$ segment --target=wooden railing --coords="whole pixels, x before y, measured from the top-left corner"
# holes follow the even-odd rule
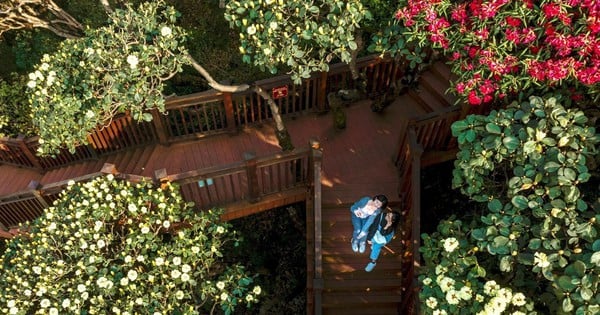
[[[320,315],[322,312],[322,292],[324,287],[322,257],[322,189],[321,182],[322,160],[322,152],[319,144],[316,140],[312,140],[310,144],[311,150],[311,160],[309,172],[311,175],[309,179],[309,194],[306,202],[307,208],[307,219],[310,215],[313,220],[307,220],[307,270],[309,270],[307,277],[307,315]]]
[[[311,150],[304,148],[291,151],[258,158],[254,155],[248,154],[245,161],[228,165],[195,170],[177,174],[168,175],[164,169],[156,171],[153,181],[158,182],[168,181],[178,183],[185,200],[194,202],[199,209],[208,209],[242,201],[255,202],[268,195],[307,186],[313,175],[308,170],[313,167],[308,164],[315,158],[310,157]],[[58,198],[61,191],[67,186],[69,181],[82,182],[107,173],[118,174],[118,172],[112,164],[105,164],[101,171],[80,177],[45,185],[32,181],[28,191],[17,193],[0,198],[0,230],[8,230],[24,222],[34,220],[50,205]],[[142,180],[141,176],[126,174],[119,174],[122,178],[134,181]]]
[[[419,251],[420,241],[420,219],[421,215],[420,200],[420,171],[423,166],[422,161],[425,152],[437,152],[442,151],[451,152],[456,143],[451,134],[451,124],[460,118],[462,109],[458,107],[451,107],[441,111],[433,112],[410,121],[399,124],[405,128],[400,130],[400,134],[396,161],[400,182],[398,190],[404,204],[402,237],[402,241],[407,250],[403,262],[403,292],[401,310],[400,314],[419,314],[419,306],[418,293],[420,289],[417,280],[417,272],[420,265],[420,255]]]
[[[120,115],[114,118],[110,125],[100,128],[88,136],[89,145],[78,147],[73,155],[65,149],[54,157],[39,158],[36,154],[38,143],[38,137],[9,139],[5,138],[0,139],[0,163],[22,166],[43,171],[78,161],[92,158],[128,148],[151,143],[167,144],[227,132],[234,132],[245,126],[259,124],[272,119],[272,115],[265,101],[257,94],[249,90],[244,92],[231,94],[212,90],[184,96],[166,98],[166,112],[161,114],[154,110],[151,112],[154,119],[150,122],[136,122],[128,115]],[[280,76],[253,83],[269,93],[274,87],[288,86],[288,95],[275,100],[283,117],[302,113],[327,110],[326,97],[328,93],[353,86],[348,65],[344,64],[331,65],[329,72],[315,74],[298,85],[293,85],[289,76]],[[369,97],[384,92],[393,81],[401,77],[402,73],[401,67],[391,59],[370,56],[362,58],[357,61],[358,70],[365,75],[368,83],[367,89]]]

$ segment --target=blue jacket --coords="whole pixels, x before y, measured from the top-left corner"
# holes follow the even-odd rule
[[[369,230],[369,228],[372,224],[375,218],[382,210],[381,208],[378,208],[372,215],[368,216],[367,221],[363,225],[361,231],[361,233],[367,234]],[[368,201],[372,199],[372,198],[367,196],[360,199],[353,204],[350,208],[351,215],[355,215],[354,211],[365,206],[368,202]]]

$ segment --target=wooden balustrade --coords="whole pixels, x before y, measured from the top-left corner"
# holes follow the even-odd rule
[[[157,170],[155,177],[160,181],[167,181],[178,183],[181,187],[181,191],[185,199],[194,202],[199,209],[207,209],[236,202],[245,201],[253,203],[270,194],[284,192],[288,190],[306,185],[308,177],[308,165],[309,153],[308,149],[297,149],[292,151],[259,158],[250,153],[245,156],[243,161],[226,165],[207,168],[176,174],[166,174],[166,170]]]
[[[188,95],[168,98],[165,102],[166,113],[161,114],[154,110],[150,111],[153,117],[153,122],[134,121],[130,115],[122,114],[115,117],[109,125],[99,128],[88,136],[89,145],[78,147],[73,154],[64,149],[54,157],[37,157],[38,137],[10,139],[6,138],[0,139],[0,162],[42,170],[50,169],[128,148],[151,143],[167,144],[226,132],[233,132],[247,125],[259,124],[272,119],[272,114],[265,101],[251,90],[232,94],[211,90]],[[294,85],[289,76],[280,76],[253,83],[267,91],[283,85],[288,86],[288,94],[275,100],[283,117],[310,112],[327,110],[326,94],[343,89],[353,88],[354,83],[351,77],[348,64],[333,64],[328,73],[317,73],[306,79],[299,85]],[[367,81],[368,97],[386,92],[392,82],[400,78],[404,67],[390,58],[380,58],[376,56],[361,57],[357,62],[358,71],[364,75]]]

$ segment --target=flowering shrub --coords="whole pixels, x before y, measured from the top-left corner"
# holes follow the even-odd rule
[[[279,67],[289,67],[292,78],[296,84],[301,83],[301,79],[310,77],[311,73],[319,71],[328,71],[328,65],[332,58],[337,57],[343,62],[349,63],[351,59],[351,52],[358,49],[356,33],[362,20],[370,18],[370,13],[359,0],[338,1],[330,0],[313,1],[289,0],[242,0],[238,1],[229,1],[226,7],[225,17],[230,23],[231,28],[240,29],[240,51],[243,56],[243,61],[277,73]]]
[[[431,46],[438,49],[449,57],[453,66],[453,72],[459,76],[453,87],[459,95],[473,105],[477,105],[520,94],[527,96],[545,90],[560,88],[565,92],[570,92],[576,101],[593,92],[598,100],[600,76],[600,15],[596,0],[546,0],[540,1],[526,0],[520,1],[498,0],[489,1],[475,0],[462,1],[442,0],[402,0],[396,15],[399,24],[386,36],[393,41],[385,46],[393,51],[404,48],[404,41],[418,47]],[[403,45],[393,45],[400,41]]]
[[[474,200],[486,204],[487,208],[466,224],[461,220],[451,219],[440,223],[436,233],[425,235],[422,250],[426,265],[420,280],[423,286],[420,297],[427,314],[470,314],[480,312],[484,314],[498,314],[515,312],[547,314],[575,313],[580,314],[597,314],[600,310],[600,297],[598,275],[600,271],[600,209],[589,208],[577,185],[590,179],[587,161],[597,154],[596,145],[600,139],[594,128],[588,126],[588,118],[580,111],[565,109],[561,104],[561,96],[551,97],[531,97],[529,102],[513,103],[504,110],[493,111],[487,116],[472,115],[452,125],[452,134],[458,138],[459,150],[453,174],[453,186]]]
[[[238,239],[235,232],[229,230],[229,225],[219,221],[219,212],[211,211],[196,212],[192,204],[185,204],[176,185],[168,184],[156,189],[151,183],[143,182],[136,184],[115,179],[111,174],[83,184],[71,183],[58,200],[32,225],[29,233],[11,240],[0,265],[0,312],[6,314],[204,314],[218,306],[228,315],[241,304],[249,306],[256,302],[262,290],[259,286],[250,287],[254,279],[246,274],[242,265],[223,265],[221,249],[226,242],[238,243]]]
[[[109,25],[96,29],[88,29],[84,38],[64,40],[53,55],[44,55],[36,70],[29,74],[29,94],[32,107],[34,123],[40,130],[40,145],[38,150],[41,155],[57,153],[60,148],[66,145],[71,151],[78,145],[87,143],[87,135],[98,127],[109,123],[115,114],[128,112],[137,120],[151,120],[152,116],[144,110],[154,107],[164,112],[164,100],[162,95],[163,81],[180,71],[183,64],[189,63],[186,58],[187,52],[184,46],[185,34],[183,30],[174,24],[177,14],[173,7],[165,6],[162,1],[144,3],[137,9],[128,4],[125,10],[116,10],[111,14]]]

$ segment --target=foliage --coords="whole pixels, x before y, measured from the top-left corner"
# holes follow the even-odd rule
[[[598,290],[600,266],[600,241],[598,237],[600,214],[597,209],[589,208],[579,189],[579,185],[588,181],[591,176],[585,162],[596,153],[596,145],[600,139],[594,128],[588,126],[587,118],[581,111],[567,110],[561,105],[561,96],[551,97],[531,97],[529,102],[513,103],[504,110],[494,111],[487,116],[470,116],[452,125],[453,135],[457,137],[460,149],[455,162],[453,186],[474,200],[487,204],[487,211],[468,224],[452,219],[439,223],[438,232],[424,236],[423,256],[426,262],[424,274],[419,277],[424,289],[420,296],[426,313],[468,313],[497,314],[510,311],[547,314],[597,314],[600,310],[600,294]]]
[[[328,63],[335,57],[339,58],[344,62],[349,63],[352,57],[351,53],[358,48],[355,36],[355,32],[359,29],[361,21],[370,18],[370,13],[359,0],[340,1],[330,0],[313,1],[309,2],[297,0],[290,1],[276,0],[238,0],[227,3],[225,17],[230,23],[231,28],[239,29],[241,42],[240,51],[243,55],[244,62],[253,64],[263,69],[267,69],[273,73],[277,73],[280,66],[289,66],[292,78],[296,84],[300,83],[301,79],[310,77],[311,73],[321,71],[328,71]]]
[[[247,270],[258,273],[256,281],[260,282],[264,294],[259,303],[253,307],[253,314],[306,314],[306,239],[305,235],[306,229],[304,214],[305,205],[302,203],[270,210],[241,218],[231,221],[233,228],[245,237],[238,248],[232,249],[228,252],[237,259],[244,260]]]
[[[35,313],[64,314],[206,314],[211,307],[220,306],[227,315],[241,304],[251,305],[256,302],[262,290],[258,285],[250,289],[253,278],[248,276],[241,265],[224,266],[222,248],[227,243],[237,244],[238,238],[235,232],[230,230],[230,225],[219,220],[219,211],[196,212],[192,204],[184,202],[176,185],[168,183],[157,189],[149,182],[132,183],[116,179],[111,175],[99,177],[87,183],[70,184],[53,206],[48,208],[43,215],[32,224],[30,233],[11,239],[0,269],[0,310],[5,314],[31,314]]]
[[[10,80],[4,80],[0,78],[0,137],[4,136],[15,137],[21,134],[28,136],[36,135],[38,131],[34,127],[31,122],[31,108],[27,99],[26,86],[26,77],[13,74]]]
[[[160,112],[164,111],[164,100],[161,93],[164,81],[180,70],[182,65],[187,62],[185,49],[182,45],[185,39],[185,32],[174,24],[177,16],[175,9],[160,2],[144,3],[137,8],[127,5],[125,10],[116,10],[111,16],[111,22],[108,26],[86,31],[86,37],[78,39],[69,39],[62,42],[58,50],[51,55],[45,55],[36,71],[30,74],[29,86],[34,117],[34,122],[40,130],[40,141],[39,154],[54,154],[64,145],[72,151],[78,144],[87,143],[87,135],[97,127],[108,124],[114,115],[127,112],[137,120],[151,120],[151,115],[143,111],[150,108],[157,108]]]
[[[442,0],[402,0],[396,14],[399,24],[388,37],[397,39],[395,44],[385,43],[394,50],[402,49],[404,41],[420,45],[430,45],[450,57],[454,72],[458,77],[453,88],[463,99],[474,105],[491,102],[495,99],[511,98],[516,95],[526,96],[560,88],[562,93],[571,93],[574,99],[579,100],[593,93],[596,101],[599,97],[600,36],[600,13],[594,0],[569,0],[519,1],[497,0],[490,1],[472,0],[464,1]]]

